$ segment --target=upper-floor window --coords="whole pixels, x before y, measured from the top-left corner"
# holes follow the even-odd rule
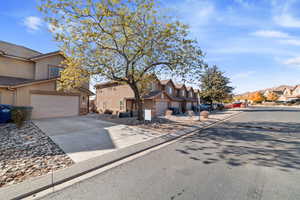
[[[51,66],[53,65],[49,66],[49,78],[55,78],[60,76],[60,72],[64,69],[62,67],[56,66]]]
[[[191,90],[189,93],[190,98],[193,98],[193,92]]]
[[[184,98],[185,94],[185,90],[182,90],[181,93],[181,94]]]
[[[169,86],[167,89],[168,93],[168,94],[172,94],[173,92],[173,88]]]

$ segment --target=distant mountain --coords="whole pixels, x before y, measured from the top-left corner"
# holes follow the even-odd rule
[[[286,85],[281,85],[276,87],[263,89],[262,90],[258,90],[250,92],[246,92],[241,94],[235,95],[238,96],[242,96],[250,94],[250,93],[259,92],[263,93],[269,90],[272,91],[285,91],[283,90],[287,88],[292,89],[296,86]]]

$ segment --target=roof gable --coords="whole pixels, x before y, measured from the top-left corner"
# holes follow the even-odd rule
[[[31,49],[23,46],[18,45],[3,41],[0,41],[0,48],[1,54],[6,55],[14,56],[24,58],[28,58],[42,54],[42,53]]]

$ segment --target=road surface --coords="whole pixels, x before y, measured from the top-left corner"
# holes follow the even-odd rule
[[[231,120],[195,134],[190,137],[182,139],[177,142],[100,174],[42,198],[43,199],[70,199],[133,200],[137,199],[146,200],[176,200],[180,199],[189,200],[277,200],[300,200],[300,110],[281,108],[256,108],[248,111]]]

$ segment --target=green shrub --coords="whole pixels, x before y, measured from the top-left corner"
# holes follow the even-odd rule
[[[21,128],[24,124],[26,116],[24,112],[25,111],[23,111],[19,109],[14,108],[12,111],[12,121],[16,124],[17,128]]]
[[[32,107],[20,107],[14,106],[16,107],[13,107],[11,114],[12,120],[16,125],[19,129],[20,128],[25,124],[23,123],[27,120],[30,120],[31,118]]]
[[[107,109],[104,111],[104,114],[111,114],[109,115],[113,114],[113,111],[108,109]]]

